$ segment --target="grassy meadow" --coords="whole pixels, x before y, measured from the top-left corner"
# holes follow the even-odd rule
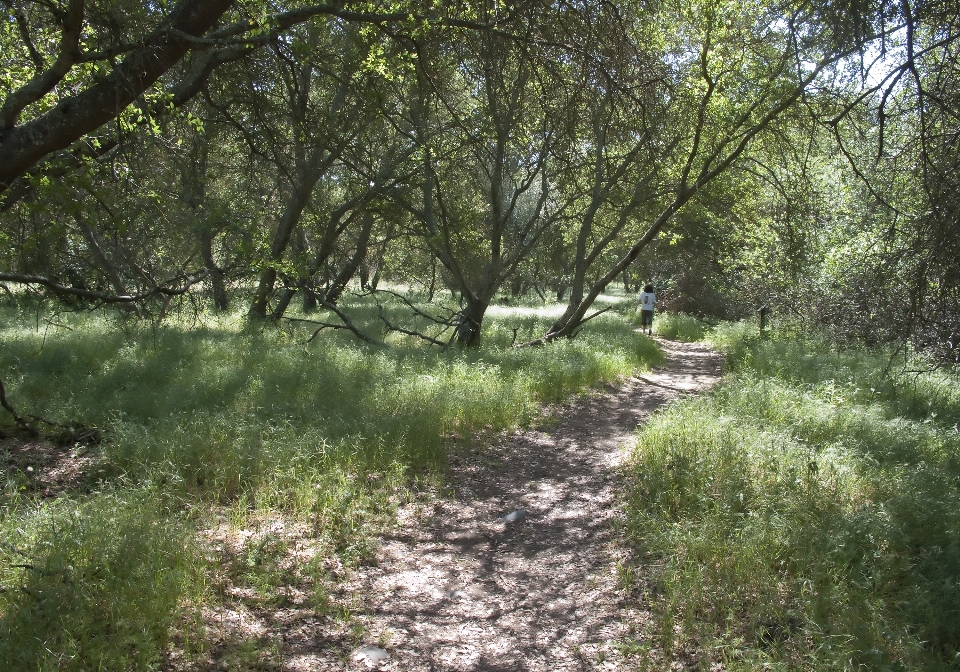
[[[172,651],[180,663],[216,660],[231,669],[269,668],[280,638],[212,644],[204,620],[242,593],[245,609],[267,609],[293,603],[324,618],[350,620],[350,605],[336,597],[336,588],[354,566],[371,559],[376,532],[389,523],[394,507],[441,483],[445,452],[484,435],[532,422],[543,405],[647,367],[661,357],[654,343],[632,330],[629,300],[610,297],[621,308],[593,320],[578,339],[539,348],[513,348],[510,344],[539,336],[562,306],[495,306],[489,311],[482,348],[441,350],[413,337],[386,333],[373,304],[343,304],[361,328],[384,344],[364,343],[344,331],[325,330],[313,338],[316,325],[297,322],[252,326],[238,313],[218,316],[185,311],[156,324],[99,311],[63,313],[43,304],[21,309],[0,305],[0,377],[16,410],[54,422],[98,428],[101,443],[58,446],[52,450],[59,460],[86,464],[81,477],[51,493],[21,449],[14,465],[12,443],[1,444],[9,462],[0,497],[0,658],[10,670],[144,670],[169,665]],[[13,419],[4,411],[0,422],[10,431]]]
[[[9,670],[186,669],[192,662],[232,669],[274,669],[283,658],[278,631],[247,639],[235,631],[211,635],[210,617],[227,608],[255,613],[294,606],[339,623],[359,643],[351,603],[340,588],[354,566],[372,559],[377,533],[389,526],[396,506],[442,488],[444,456],[459,446],[542,418],[542,406],[661,361],[654,343],[636,332],[630,299],[608,297],[617,308],[590,322],[579,338],[540,348],[510,347],[541,334],[560,306],[502,305],[491,308],[481,348],[441,350],[413,337],[385,331],[372,304],[345,305],[363,330],[384,344],[365,343],[346,333],[295,321],[253,327],[239,314],[182,313],[155,324],[98,312],[58,313],[39,305],[26,310],[0,305],[0,375],[18,412],[99,429],[101,443],[58,446],[55,455],[84,465],[81,475],[53,492],[9,442],[2,444],[9,459],[0,499],[0,658]],[[844,349],[782,327],[759,339],[755,325],[725,324],[713,328],[686,316],[657,315],[656,332],[675,341],[708,339],[727,354],[726,380],[710,393],[669,406],[641,430],[626,469],[623,537],[633,556],[618,569],[630,601],[650,614],[621,645],[636,669],[661,670],[674,661],[702,670],[955,670],[960,668],[960,391],[956,375],[886,353]]]
[[[663,669],[664,661],[683,659],[691,670],[960,670],[960,387],[957,376],[883,353],[837,349],[812,337],[776,330],[766,339],[757,338],[755,325],[721,325],[709,336],[729,357],[724,383],[709,394],[674,405],[641,430],[628,469],[625,534],[634,558],[620,567],[622,583],[653,614],[652,631],[640,630],[624,646],[635,655],[640,669]]]

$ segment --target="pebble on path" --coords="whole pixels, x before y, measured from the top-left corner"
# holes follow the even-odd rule
[[[365,662],[371,666],[389,658],[390,654],[386,650],[369,645],[365,645],[356,651],[353,656],[355,660]]]

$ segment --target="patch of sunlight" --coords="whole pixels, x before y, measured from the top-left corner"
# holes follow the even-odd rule
[[[493,317],[521,317],[528,316],[532,317],[555,318],[563,314],[566,305],[558,304],[548,304],[541,306],[514,306],[498,305],[490,306],[487,311],[487,315]]]

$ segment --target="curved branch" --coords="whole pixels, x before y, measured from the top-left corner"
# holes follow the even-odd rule
[[[39,432],[26,421],[23,417],[19,415],[13,407],[8,401],[6,397],[5,390],[2,379],[0,379],[0,405],[12,415],[16,423],[22,427],[33,437],[39,437]]]

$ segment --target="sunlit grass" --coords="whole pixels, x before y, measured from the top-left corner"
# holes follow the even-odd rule
[[[735,373],[710,396],[682,404],[659,416],[641,432],[630,470],[632,482],[628,495],[628,534],[637,551],[635,576],[648,566],[648,584],[657,591],[648,595],[657,616],[656,643],[666,652],[694,652],[704,667],[720,663],[727,669],[900,669],[921,670],[954,669],[960,652],[960,519],[960,440],[956,428],[957,378],[942,372],[919,375],[886,371],[891,361],[881,354],[831,351],[815,340],[758,339],[754,328],[732,325],[716,331],[715,338],[729,349]]]
[[[158,494],[145,489],[119,490],[107,489],[83,502],[62,498],[45,504],[0,510],[0,581],[5,589],[0,605],[0,658],[7,670],[155,669],[177,618],[178,606],[197,590],[195,564],[199,560],[182,519],[167,510]]]
[[[657,313],[654,318],[653,331],[659,336],[669,340],[687,342],[696,342],[704,340],[710,328],[707,324],[691,316],[677,313]],[[641,321],[640,312],[634,314],[634,323],[639,325]]]

